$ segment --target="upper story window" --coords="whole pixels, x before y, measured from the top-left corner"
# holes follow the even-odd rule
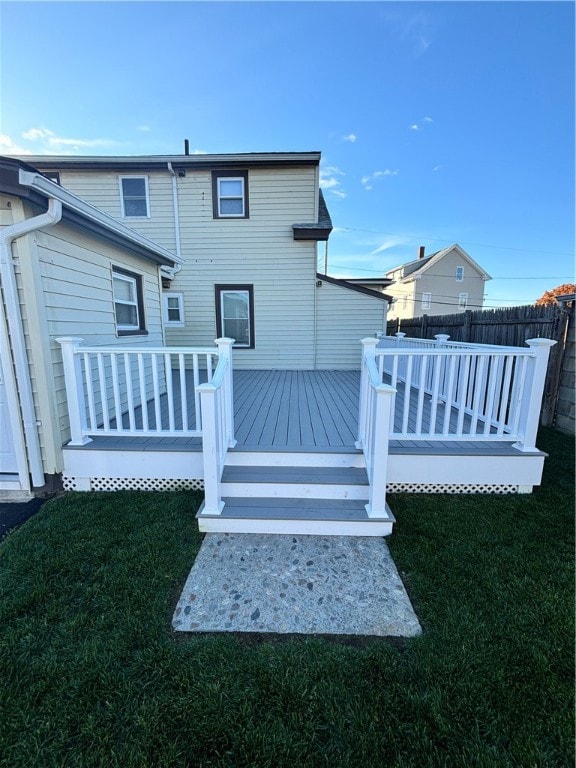
[[[422,309],[430,309],[432,298],[432,294],[429,292],[424,292],[422,295]]]
[[[173,327],[180,327],[184,326],[184,298],[182,293],[164,293],[163,296],[164,320],[165,325]]]
[[[458,282],[462,282],[464,278],[464,267],[462,266],[457,266],[456,269],[456,281]]]
[[[114,302],[116,325],[116,329],[119,336],[130,335],[136,335],[146,333],[144,318],[144,310],[142,276],[114,266],[112,272]]]
[[[145,176],[125,176],[119,178],[121,201],[122,217],[127,218],[145,218],[149,217],[149,207],[148,178]]]
[[[253,285],[215,285],[217,333],[221,336],[235,339],[234,347],[254,348],[254,316]]]
[[[460,293],[459,296],[458,307],[461,309],[466,309],[468,304],[468,293]]]
[[[212,178],[213,218],[249,218],[248,194],[248,171],[237,172],[229,171],[212,171]]]

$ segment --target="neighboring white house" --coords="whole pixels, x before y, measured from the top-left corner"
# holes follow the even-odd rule
[[[24,491],[49,485],[63,470],[62,446],[70,439],[70,432],[59,337],[78,336],[93,344],[122,345],[164,344],[160,270],[177,268],[179,260],[165,248],[155,244],[37,173],[33,167],[13,159],[0,159],[0,241],[1,245],[0,358],[0,490]]]
[[[471,309],[482,309],[484,297],[484,283],[492,277],[460,246],[456,244],[425,257],[423,246],[419,250],[419,258],[397,266],[387,272],[383,278],[374,278],[369,281],[357,279],[352,282],[384,291],[394,299],[388,314],[389,319],[400,319],[418,317],[425,315],[438,315],[458,313]]]
[[[345,281],[330,282],[317,273],[317,244],[327,240],[333,227],[319,185],[320,152],[129,157],[29,157],[25,160],[94,206],[182,257],[182,268],[163,278],[163,311],[168,345],[205,345],[224,335],[235,338],[234,363],[236,369],[275,369],[357,368],[359,364],[358,339],[386,329],[388,297],[377,290],[358,291]]]

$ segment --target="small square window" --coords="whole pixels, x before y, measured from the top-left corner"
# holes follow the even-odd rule
[[[215,285],[217,332],[219,336],[235,339],[234,348],[254,348],[254,312],[253,285]]]
[[[163,296],[164,320],[165,325],[173,327],[180,327],[184,326],[184,308],[183,293],[164,293]]]
[[[431,305],[432,295],[430,292],[426,292],[422,294],[422,308],[423,310],[427,309],[430,309]]]
[[[145,333],[142,280],[141,276],[113,266],[112,276],[116,329],[119,336],[140,334]]]
[[[456,269],[456,281],[458,282],[462,282],[464,278],[464,267],[462,266],[457,266]]]
[[[249,214],[248,207],[248,171],[234,172],[219,172],[213,171],[212,176],[213,214],[214,218],[248,218]]]
[[[133,176],[127,177],[120,177],[120,185],[122,216],[124,218],[145,218],[149,217],[149,209],[148,178],[144,176],[141,177]]]

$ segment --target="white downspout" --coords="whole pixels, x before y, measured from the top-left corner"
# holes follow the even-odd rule
[[[0,274],[8,327],[11,339],[14,365],[19,393],[25,439],[28,452],[29,468],[34,487],[42,487],[45,482],[34,405],[27,353],[12,252],[12,243],[19,238],[43,227],[52,226],[60,221],[62,214],[62,203],[54,198],[49,198],[48,211],[45,213],[0,229]]]
[[[171,162],[167,163],[168,170],[172,177],[172,187],[173,205],[174,217],[175,241],[176,255],[180,258],[181,247],[180,240],[179,208],[177,185],[177,178]]]

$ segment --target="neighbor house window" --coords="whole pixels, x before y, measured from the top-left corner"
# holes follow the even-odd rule
[[[426,292],[422,294],[422,308],[423,310],[428,309],[430,309],[432,297],[432,295],[430,292]]]
[[[464,267],[462,266],[457,266],[456,269],[456,281],[458,282],[462,282],[464,278]]]
[[[219,172],[213,171],[212,176],[213,218],[248,218],[249,213],[248,206],[248,172]]]
[[[234,347],[245,348],[254,348],[254,316],[253,285],[215,285],[217,332],[219,336],[235,339]]]
[[[163,296],[164,318],[165,325],[175,327],[180,326],[184,326],[184,310],[183,293],[164,293]]]
[[[144,321],[143,293],[142,276],[114,266],[112,275],[116,326],[118,335],[132,335],[146,333]]]
[[[459,296],[458,307],[461,309],[466,309],[466,308],[468,304],[468,293],[460,293]]]
[[[148,177],[144,176],[127,176],[125,177],[120,177],[120,187],[121,199],[122,217],[127,218],[144,218],[149,217]]]

